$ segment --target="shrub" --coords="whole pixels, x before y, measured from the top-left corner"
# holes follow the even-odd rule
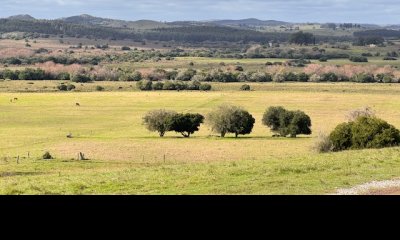
[[[311,75],[311,76],[309,80],[311,82],[320,82],[321,80],[321,76],[318,75],[318,74],[315,74]]]
[[[250,91],[251,89],[250,85],[244,84],[246,85],[242,85],[240,89],[242,91]]]
[[[103,87],[98,85],[97,87],[96,85],[96,91],[103,91],[106,89]]]
[[[368,62],[368,58],[367,57],[357,56],[352,56],[348,59],[352,62]]]
[[[72,84],[68,84],[67,86],[67,90],[70,91],[74,90],[75,88],[76,90],[76,86]]]
[[[352,149],[375,148],[379,148],[397,146],[400,142],[400,132],[395,127],[380,119],[373,117],[361,117],[356,120],[352,126]]]
[[[238,71],[243,72],[244,70],[242,66],[235,66],[235,71]]]
[[[334,151],[339,151],[351,149],[378,148],[397,146],[400,144],[400,131],[393,126],[382,120],[375,117],[367,117],[363,116],[358,118],[353,122],[345,123],[338,125],[335,129],[330,135],[330,139],[332,142]]]
[[[210,91],[212,88],[213,87],[209,84],[201,84],[200,86],[200,90],[203,91]]]
[[[271,74],[267,73],[255,73],[253,74],[252,74],[249,80],[249,81],[258,82],[272,82],[272,78]]]
[[[148,80],[140,80],[142,81],[138,81],[136,84],[136,87],[140,90],[144,91],[148,91],[152,90],[152,82]]]
[[[320,62],[327,62],[329,59],[325,56],[323,56],[318,59]]]
[[[136,72],[135,70],[135,72],[131,74],[127,74],[121,75],[122,76],[118,79],[121,81],[139,81],[143,79],[142,74],[140,72]]]
[[[57,76],[57,79],[60,80],[70,80],[70,74],[67,72],[61,72],[63,73],[59,73]]]
[[[299,74],[298,75],[298,81],[301,82],[308,82],[310,77],[305,73],[301,73]]]
[[[174,82],[175,81],[167,81],[164,83],[163,90],[176,90],[176,86]]]
[[[321,132],[320,132],[312,147],[313,150],[318,153],[324,153],[332,151],[333,145],[330,139],[328,134]]]
[[[165,74],[165,76],[167,80],[175,80],[178,74],[178,71],[167,71]]]
[[[389,75],[386,75],[382,78],[382,82],[385,83],[392,83],[394,81],[393,77]]]
[[[298,78],[296,74],[292,72],[288,72],[288,73],[283,74],[284,78],[284,81],[298,81]]]
[[[163,88],[164,84],[161,82],[156,82],[152,84],[153,91],[154,90],[163,90]]]
[[[131,48],[127,46],[125,46],[121,47],[121,50],[124,51],[130,51],[131,49]]]
[[[61,84],[56,87],[61,91],[68,91],[68,89],[67,85],[63,84]]]
[[[194,77],[192,76],[196,75],[196,70],[192,69],[189,69],[178,73],[177,77],[175,78],[178,80],[185,81],[189,81]]]
[[[190,82],[187,86],[187,89],[190,90],[200,90],[201,83],[198,81],[194,81]]]
[[[48,151],[44,153],[42,157],[42,159],[46,160],[50,160],[54,158],[52,156]]]
[[[285,81],[285,75],[283,74],[278,73],[274,75],[273,80],[275,82],[281,83]]]
[[[375,82],[374,76],[369,74],[363,73],[359,74],[357,74],[353,76],[350,80],[353,82],[364,83],[371,83]]]
[[[170,131],[171,127],[171,123],[170,119],[174,116],[178,114],[177,113],[173,111],[169,111],[161,109],[162,110],[157,110],[151,111],[146,114],[143,119],[143,123],[149,131],[155,132],[159,132],[160,138],[164,136],[166,132]]]
[[[335,151],[342,151],[351,148],[352,144],[352,128],[353,122],[349,122],[351,123],[343,123],[337,126],[331,133],[329,137],[329,138],[332,143],[332,150]]]
[[[192,134],[197,131],[199,131],[200,124],[202,124],[204,120],[204,116],[203,116],[199,114],[192,114],[188,113],[186,114],[178,114],[171,116],[170,120],[170,130],[173,131],[180,133],[185,137],[188,138]]]
[[[273,131],[284,137],[290,135],[290,137],[295,137],[301,134],[310,135],[312,132],[310,128],[311,126],[311,121],[310,117],[301,111],[289,111],[281,107],[271,107],[266,110],[263,116],[262,123]]]
[[[320,81],[331,82],[337,82],[339,80],[338,76],[334,73],[332,72],[328,72],[330,73],[326,73],[322,75]]]
[[[188,86],[187,84],[181,81],[176,81],[175,84],[175,90],[179,90],[178,91],[182,90],[186,90]]]
[[[88,76],[81,74],[76,74],[76,76],[75,74],[71,80],[73,82],[80,83],[84,83],[91,82],[91,78]]]
[[[227,105],[222,105],[207,115],[207,124],[211,127],[212,131],[219,133],[223,138],[228,133],[234,133],[236,138],[240,135],[250,134],[254,126],[255,120],[251,114],[245,110],[239,107]]]
[[[136,71],[130,76],[131,77],[127,80],[130,81],[139,81],[143,79],[143,77],[141,73]]]

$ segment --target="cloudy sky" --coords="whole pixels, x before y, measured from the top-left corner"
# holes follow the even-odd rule
[[[29,14],[37,18],[51,19],[81,14],[85,13],[97,16],[129,20],[150,19],[162,21],[189,20],[230,19],[255,18],[266,20],[270,19],[296,22],[342,22],[375,23],[385,24],[390,23],[400,24],[400,0],[394,0],[0,0],[0,17],[5,17],[17,14]]]

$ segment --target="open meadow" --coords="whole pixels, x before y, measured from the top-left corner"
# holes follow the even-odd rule
[[[253,91],[247,92],[239,91],[241,83],[225,84],[213,84],[213,91],[207,92],[174,91],[160,92],[139,92],[127,85],[125,91],[113,91],[120,83],[105,82],[99,83],[107,88],[105,92],[68,92],[24,93],[18,89],[4,90],[4,85],[14,83],[10,81],[1,82],[0,107],[0,194],[332,194],[339,188],[345,188],[374,180],[387,180],[400,176],[400,148],[389,148],[377,150],[366,150],[321,154],[313,152],[311,148],[319,131],[329,132],[338,124],[345,121],[345,116],[348,111],[368,105],[376,110],[376,114],[395,126],[400,128],[400,85],[394,84],[318,83],[251,83]],[[219,105],[226,103],[242,106],[257,118],[252,134],[235,139],[232,134],[222,140],[205,125],[190,138],[183,138],[178,134],[168,132],[164,138],[146,130],[142,123],[142,118],[149,110],[160,109],[206,114]],[[291,110],[301,109],[311,116],[313,135],[296,138],[273,138],[271,132],[261,124],[262,115],[269,106],[282,106]],[[44,151],[48,151],[56,158],[52,160],[41,160]],[[89,160],[77,161],[79,152],[83,152]],[[35,84],[52,85],[57,83],[36,81]],[[90,89],[94,84],[86,84],[78,87]],[[24,80],[17,83],[29,85]],[[67,138],[68,133],[74,137]]]

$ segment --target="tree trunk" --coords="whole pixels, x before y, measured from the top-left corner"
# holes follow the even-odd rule
[[[239,133],[235,132],[235,138],[238,138],[238,134]]]
[[[180,133],[186,138],[189,138],[190,137],[190,133],[185,134],[184,132]]]
[[[159,136],[160,134],[160,137],[164,137],[165,133],[166,132],[160,132]]]
[[[226,134],[226,132],[221,132],[221,138],[224,138]]]

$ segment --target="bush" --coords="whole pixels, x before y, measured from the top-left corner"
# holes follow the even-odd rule
[[[318,74],[315,74],[311,75],[311,76],[309,80],[311,82],[320,82],[321,80],[321,76],[318,75]]]
[[[238,71],[243,72],[244,70],[242,66],[235,66],[235,71]]]
[[[301,82],[308,82],[310,77],[305,73],[300,73],[298,76],[298,81]]]
[[[163,88],[164,84],[161,82],[156,82],[152,84],[153,91],[154,90],[163,90]]]
[[[176,76],[176,80],[186,81],[190,81],[193,77],[194,76],[196,75],[196,70],[192,69],[189,69],[178,73],[177,78]]]
[[[175,81],[167,81],[164,83],[163,90],[176,90],[176,86],[174,82]]]
[[[57,75],[57,80],[70,80],[70,74],[66,72],[64,72]]]
[[[103,87],[98,85],[97,87],[96,85],[96,91],[103,91],[106,89]]]
[[[326,73],[322,75],[320,81],[329,82],[336,82],[340,79],[339,78],[335,73],[331,72],[327,73]]]
[[[76,90],[76,86],[72,84],[68,84],[67,86],[67,90],[70,91],[74,90],[75,88]]]
[[[332,151],[333,145],[328,135],[325,133],[320,132],[312,147],[313,150],[318,153],[324,153]]]
[[[292,82],[294,81],[298,81],[298,78],[296,74],[292,72],[290,72],[283,74],[284,80],[285,81],[292,81]]]
[[[372,117],[361,117],[356,120],[352,126],[352,149],[375,148],[379,148],[397,146],[400,142],[400,132],[395,127],[380,119]]]
[[[131,74],[125,74],[121,76],[119,80],[122,81],[139,81],[143,79],[142,74],[139,72],[135,72]]]
[[[131,49],[131,48],[127,46],[125,46],[121,47],[121,50],[124,51],[130,51]]]
[[[152,82],[148,80],[140,80],[142,81],[138,81],[136,84],[136,87],[140,90],[144,91],[148,91],[152,90]]]
[[[352,56],[348,59],[352,62],[368,62],[368,58],[367,57],[357,56]]]
[[[209,84],[201,84],[200,86],[200,90],[203,91],[210,91],[212,88],[213,87]]]
[[[362,73],[360,74],[355,75],[349,80],[353,82],[364,83],[371,83],[376,82],[373,75]]]
[[[311,126],[311,121],[310,117],[301,111],[289,111],[281,107],[271,107],[266,110],[263,116],[262,122],[264,126],[268,126],[272,131],[277,133],[281,136],[285,137],[289,135],[291,137],[295,137],[301,134],[310,135],[312,132],[310,128]]]
[[[187,84],[181,81],[175,81],[175,90],[179,90],[178,91],[182,90],[186,90],[188,86]]]
[[[274,75],[273,80],[275,82],[281,83],[285,81],[285,75],[283,74],[278,73]]]
[[[169,121],[170,126],[169,127],[170,131],[174,131],[180,133],[185,137],[188,138],[192,134],[197,131],[199,131],[200,124],[202,124],[204,120],[204,116],[203,116],[199,114],[192,114],[189,113],[185,114],[178,114],[171,116],[171,117]]]
[[[166,79],[169,80],[176,80],[176,78],[178,74],[178,72],[176,71],[167,71],[165,74]]]
[[[68,89],[67,85],[61,84],[56,87],[61,91],[68,91]]]
[[[161,138],[162,137],[166,134],[165,133],[171,130],[171,118],[177,115],[177,113],[173,111],[169,111],[161,109],[162,110],[157,110],[151,111],[146,114],[143,119],[143,123],[149,131],[156,132],[160,133],[159,134]]]
[[[250,91],[251,89],[250,85],[244,84],[246,85],[242,85],[240,89],[242,91]]]
[[[42,157],[42,159],[46,160],[50,160],[54,158],[52,156],[48,151],[44,153]]]
[[[201,83],[198,81],[194,81],[190,82],[187,86],[187,89],[190,90],[200,90]]]
[[[327,62],[329,59],[325,56],[323,56],[318,59],[320,62]]]
[[[254,126],[255,120],[251,114],[245,110],[239,107],[227,105],[222,105],[207,115],[207,124],[211,127],[212,131],[219,133],[223,138],[228,133],[234,133],[236,138],[240,135],[250,134]]]
[[[88,76],[81,74],[76,74],[76,76],[75,74],[71,80],[73,82],[80,83],[84,83],[91,82],[91,78]]]
[[[360,117],[353,122],[339,124],[335,129],[330,135],[330,139],[333,145],[333,151],[341,151],[351,149],[378,148],[397,146],[400,144],[400,131],[393,126],[382,120],[375,117]]]
[[[248,77],[248,81],[253,82],[271,82],[272,80],[272,76],[270,74],[261,72],[257,72],[252,74],[251,74],[249,78]]]

